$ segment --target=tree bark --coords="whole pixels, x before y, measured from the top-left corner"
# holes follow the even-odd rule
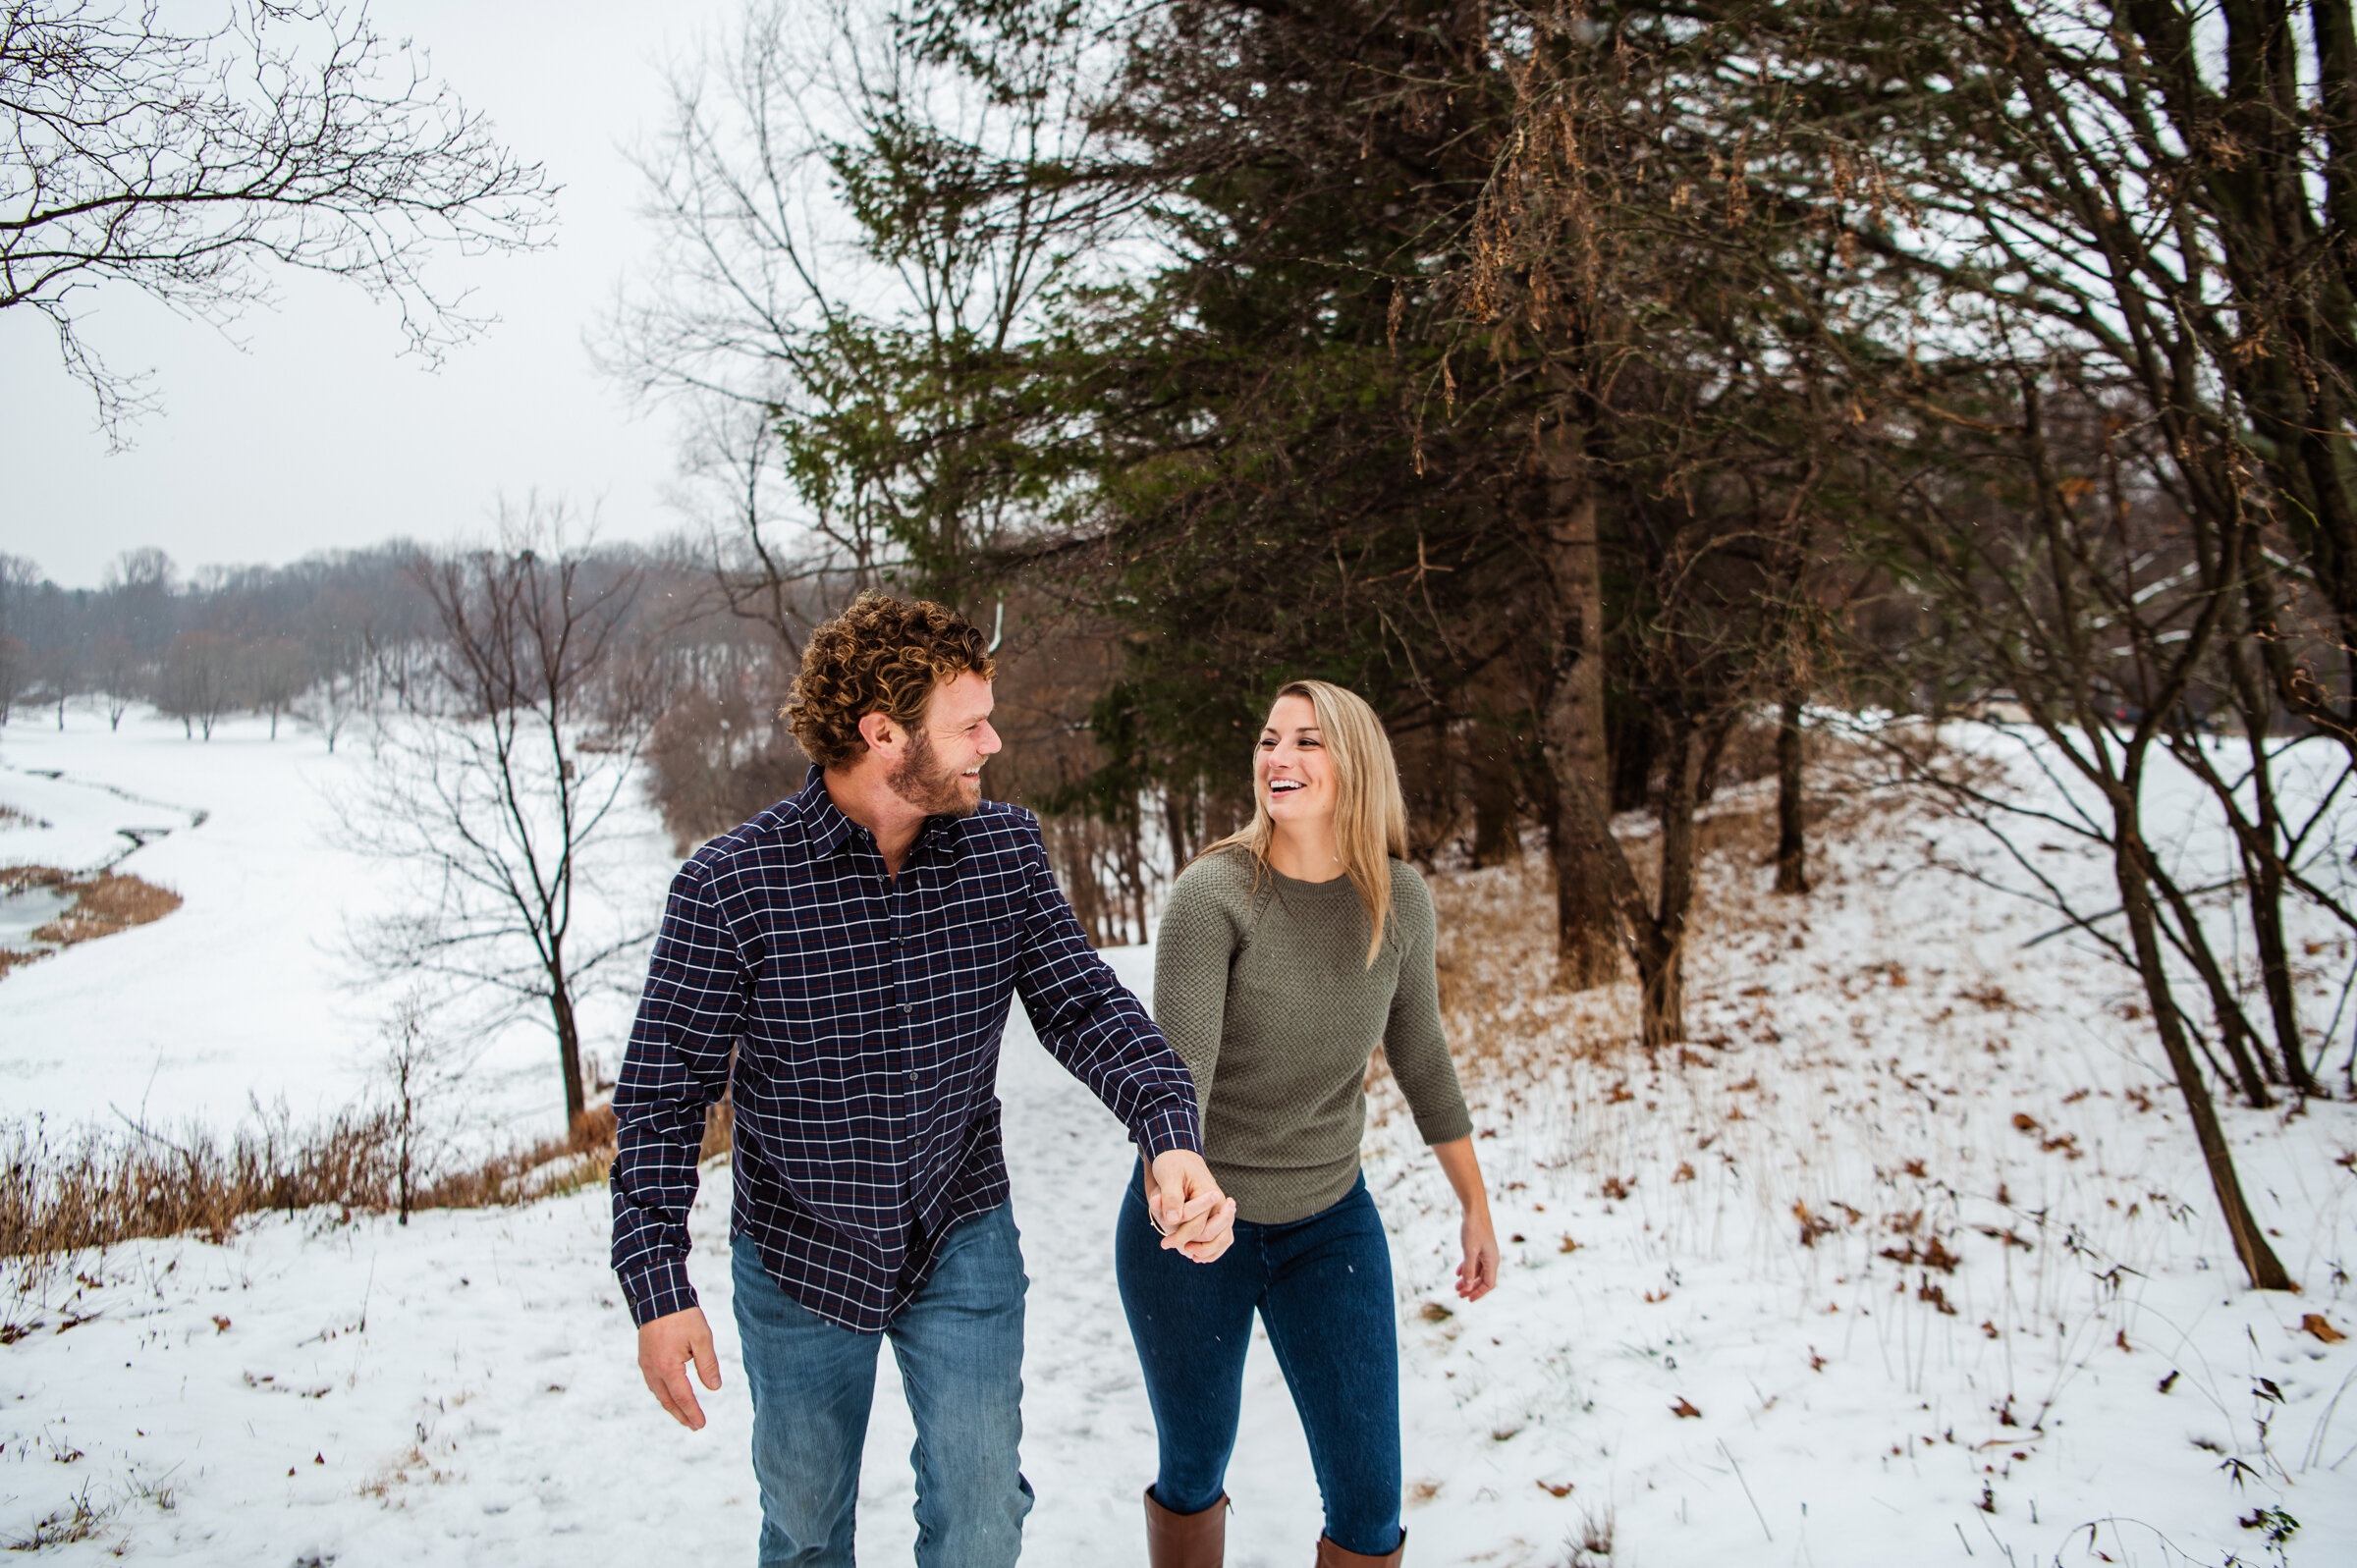
[[[1474,818],[1474,866],[1483,868],[1513,863],[1518,857],[1516,768],[1509,740],[1484,725],[1475,725],[1467,734]]]
[[[2145,849],[2131,816],[2122,812],[2115,857],[2115,874],[2137,962],[2155,1023],[2187,1108],[2232,1242],[2255,1289],[2294,1290],[2298,1289],[2269,1245],[2244,1197],[2206,1082],[2186,1039],[2171,997],[2157,933],[2149,883],[2143,868]]]
[[[1571,990],[1591,989],[1619,977],[1618,925],[1595,824],[1609,819],[1606,767],[1602,587],[1596,506],[1585,476],[1579,434],[1568,418],[1559,416],[1542,443],[1548,478],[1542,545],[1554,596],[1554,648],[1542,719],[1542,745],[1559,801],[1552,838],[1557,889],[1558,983]]]
[[[1805,833],[1802,766],[1803,760],[1800,695],[1788,689],[1781,702],[1777,749],[1779,788],[1775,893],[1786,895],[1804,894],[1810,890],[1805,873]]]
[[[558,1041],[569,1130],[578,1128],[587,1109],[577,1023],[568,986],[561,975],[552,970],[553,985],[550,1004]]]
[[[2157,888],[2178,921],[2178,949],[2191,961],[2209,991],[2220,1035],[2245,1097],[2253,1108],[2268,1108],[2275,1105],[2261,1070],[2251,1052],[2251,1034],[2230,983],[2210,948],[2198,922],[2198,914],[2173,881],[2157,872],[2147,878],[2148,884]]]
[[[1693,722],[1680,718],[1669,723],[1664,797],[1661,815],[1659,889],[1652,919],[1630,922],[1634,935],[1630,946],[1637,962],[1641,991],[1640,1043],[1648,1053],[1683,1042],[1683,942],[1694,892],[1697,848],[1696,810],[1706,744]]]
[[[2306,1060],[2281,916],[2286,873],[2278,847],[2284,839],[2267,745],[2273,710],[2272,695],[2263,684],[2250,643],[2238,625],[2225,646],[2232,694],[2250,754],[2255,815],[2250,831],[2241,836],[2252,905],[2252,925],[2281,1064],[2289,1083],[2303,1096],[2322,1093]]]

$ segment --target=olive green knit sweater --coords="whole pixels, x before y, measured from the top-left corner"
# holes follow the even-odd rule
[[[1244,1221],[1279,1224],[1313,1215],[1345,1197],[1357,1175],[1365,1114],[1364,1074],[1379,1044],[1428,1145],[1467,1137],[1471,1127],[1439,1021],[1435,974],[1435,917],[1429,891],[1413,867],[1392,861],[1392,906],[1382,950],[1367,966],[1368,916],[1348,878],[1307,884],[1256,866],[1249,852],[1233,849],[1204,856],[1180,874],[1164,913],[1157,944],[1153,1014],[1167,1038],[1191,1070],[1204,1119],[1205,1159]]]

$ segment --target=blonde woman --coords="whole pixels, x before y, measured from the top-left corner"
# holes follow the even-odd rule
[[[1160,1469],[1144,1498],[1152,1568],[1217,1568],[1224,1550],[1225,1473],[1237,1431],[1243,1367],[1254,1311],[1261,1316],[1307,1435],[1326,1516],[1318,1568],[1398,1564],[1402,1551],[1395,1304],[1386,1234],[1359,1168],[1365,1072],[1378,1044],[1463,1208],[1457,1294],[1476,1301],[1494,1286],[1500,1262],[1466,1112],[1437,1013],[1434,908],[1422,879],[1405,861],[1405,815],[1395,761],[1381,723],[1363,699],[1327,681],[1301,680],[1283,686],[1256,745],[1252,824],[1207,849],[1178,877],[1159,932],[1154,1014],[1191,1072],[1205,1122],[1205,1160],[1237,1208],[1232,1248],[1202,1266],[1162,1249],[1138,1180],[1132,1179],[1117,1228],[1117,1275],[1156,1419]]]

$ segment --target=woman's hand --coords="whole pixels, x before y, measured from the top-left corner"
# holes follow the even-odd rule
[[[1216,1261],[1232,1245],[1236,1204],[1223,1193],[1199,1153],[1170,1149],[1154,1160],[1144,1194],[1164,1250],[1175,1250],[1198,1264]]]
[[[1460,1229],[1464,1256],[1456,1272],[1456,1292],[1467,1302],[1478,1300],[1496,1286],[1500,1265],[1500,1253],[1494,1230],[1485,1203],[1465,1214]]]
[[[1478,1300],[1497,1285],[1500,1255],[1471,1137],[1433,1145],[1433,1149],[1464,1211],[1460,1232],[1465,1256],[1457,1271],[1456,1291],[1467,1302]]]

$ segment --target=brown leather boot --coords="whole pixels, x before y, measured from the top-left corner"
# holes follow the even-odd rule
[[[1346,1550],[1328,1538],[1321,1536],[1318,1544],[1316,1568],[1399,1568],[1403,1556],[1405,1534],[1402,1530],[1400,1542],[1390,1553],[1379,1556],[1360,1554]]]
[[[1194,1514],[1178,1515],[1160,1504],[1149,1487],[1144,1494],[1149,1568],[1221,1568],[1224,1561],[1225,1524],[1231,1500],[1224,1494],[1208,1508]]]

